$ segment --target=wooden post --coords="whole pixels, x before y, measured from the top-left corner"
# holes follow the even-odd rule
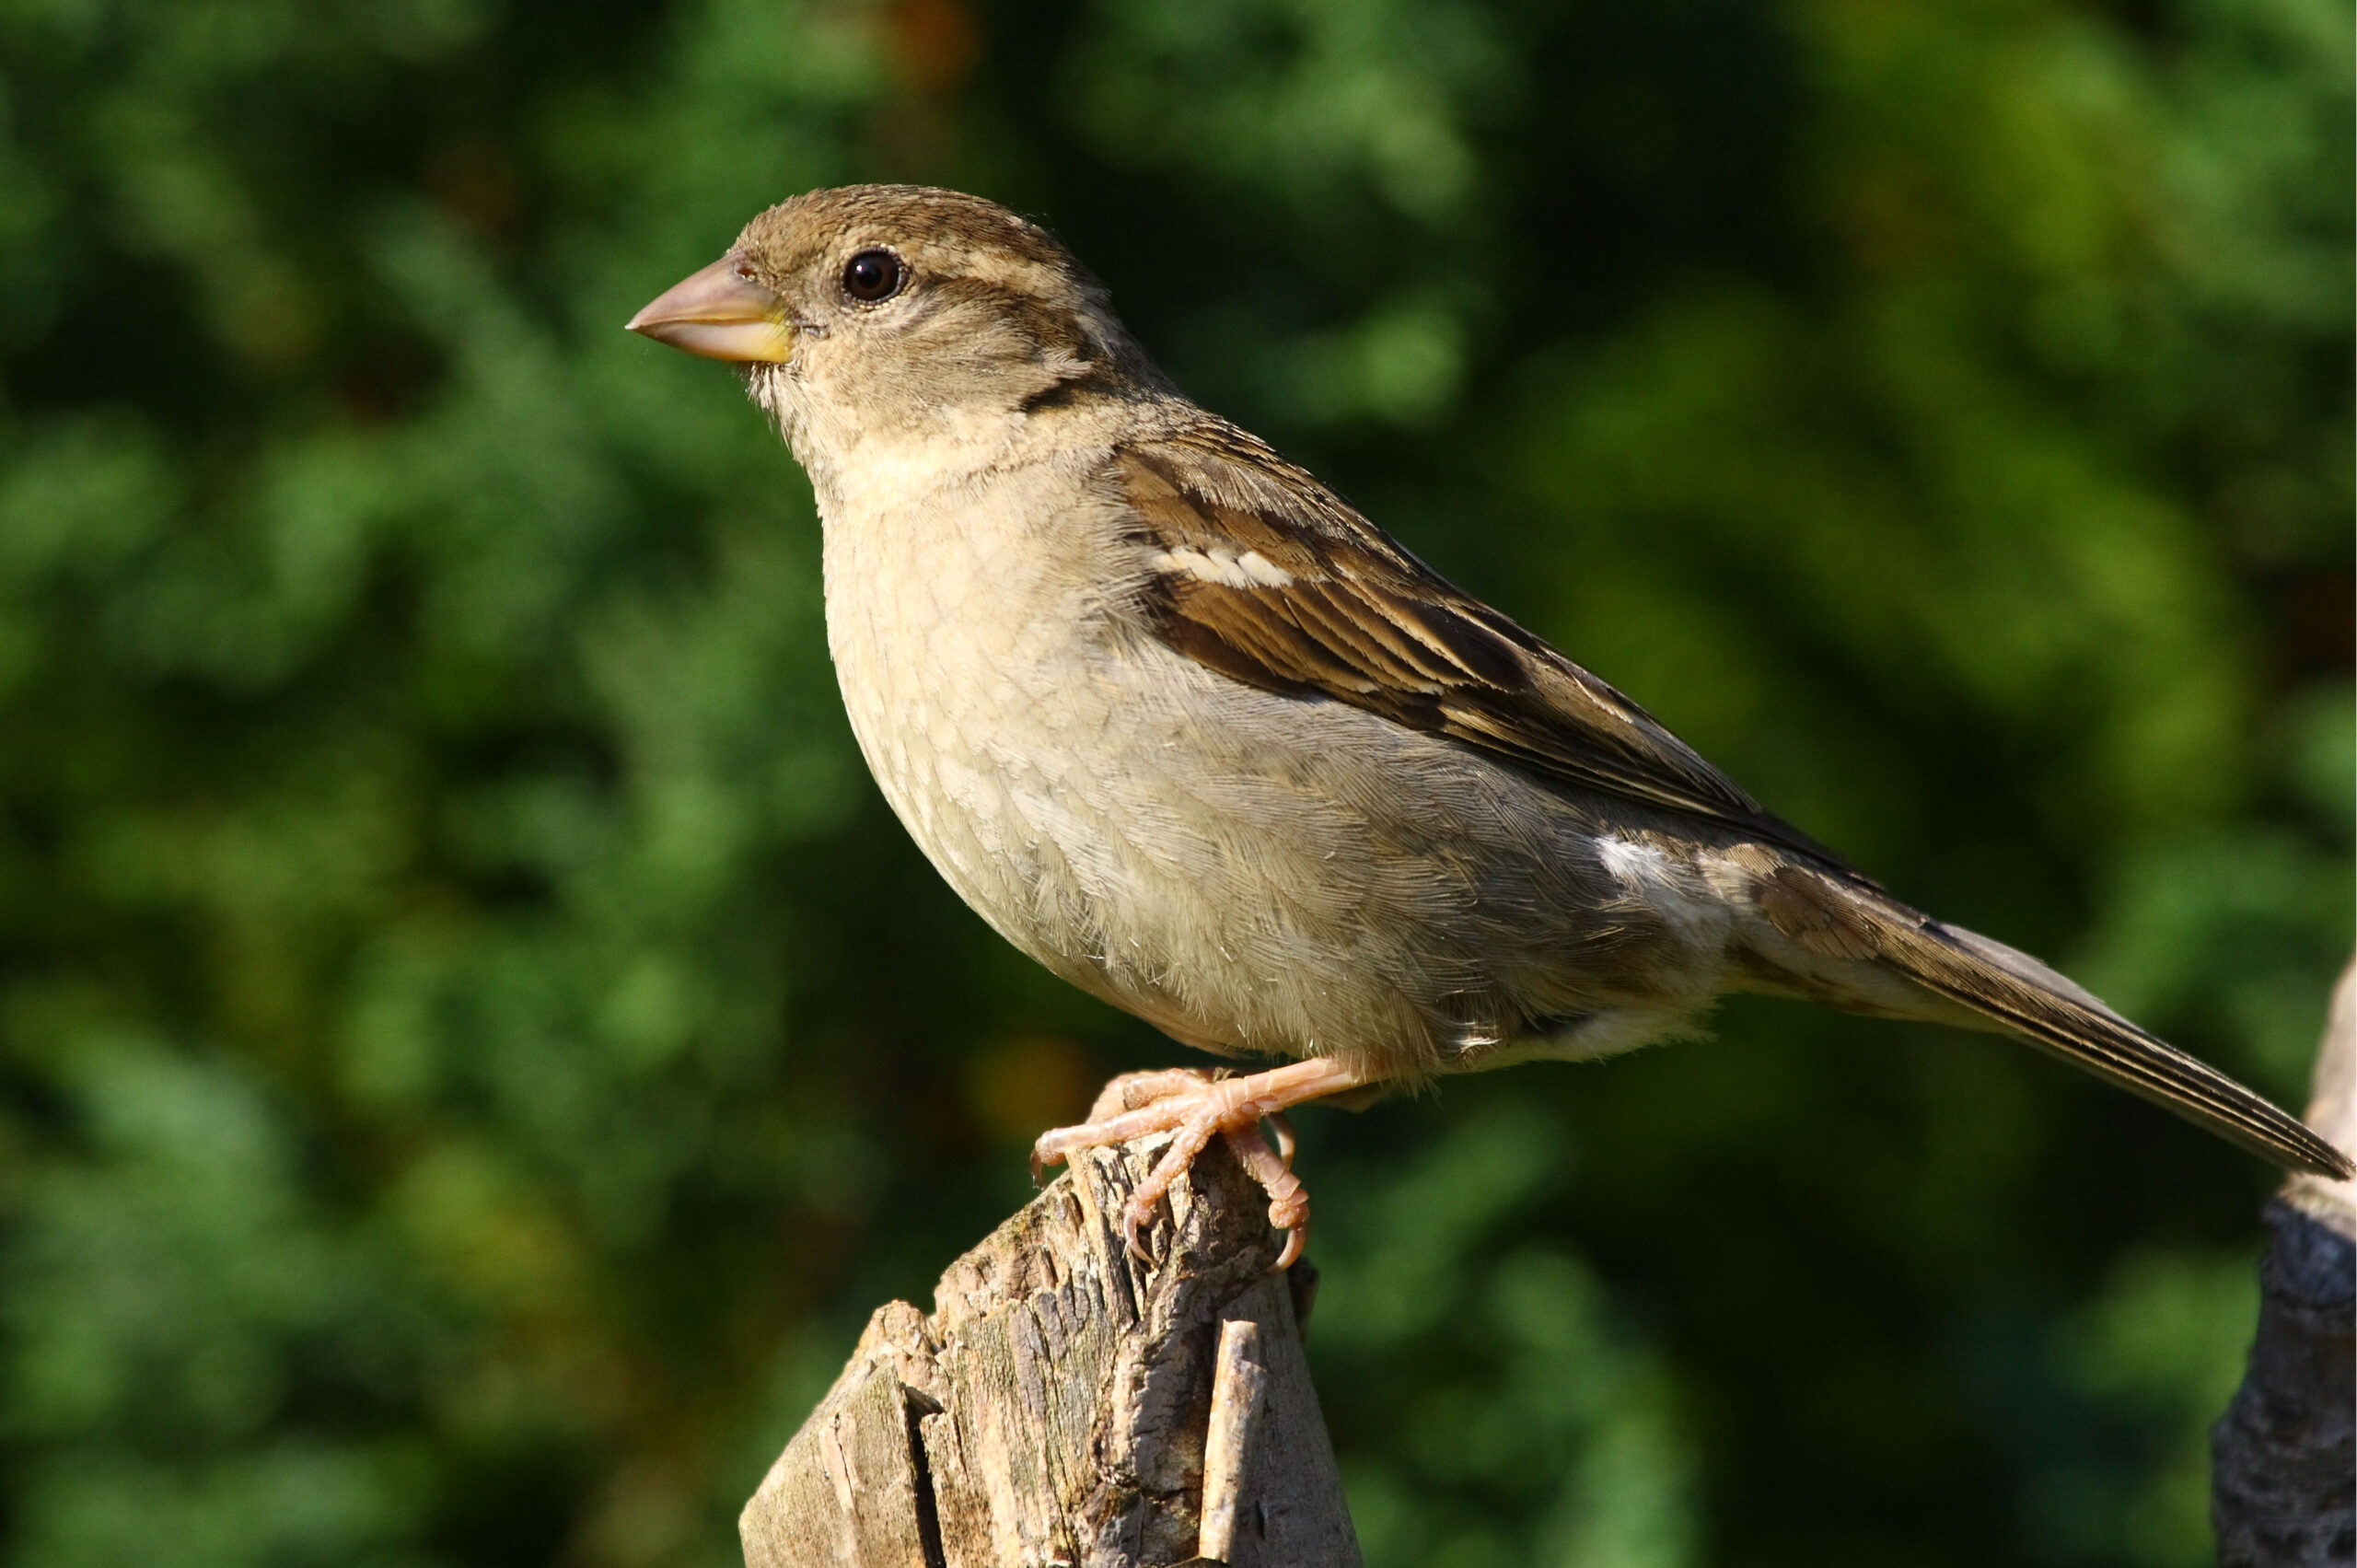
[[[2272,1239],[2261,1272],[2261,1314],[2244,1383],[2213,1431],[2212,1509],[2222,1568],[2350,1568],[2357,1550],[2357,1183],[2294,1177],[2265,1211]],[[2331,1017],[2316,1070],[2309,1124],[2345,1149],[2357,1146],[2357,963],[2336,987]]]
[[[1266,1223],[1266,1198],[1216,1140],[1172,1191],[1166,1216],[1149,1231],[1152,1266],[1127,1254],[1118,1216],[1159,1145],[1151,1140],[1133,1149],[1094,1150],[941,1277],[930,1317],[903,1301],[878,1308],[837,1382],[775,1462],[739,1521],[749,1568],[1143,1568],[1203,1561],[1249,1568],[1357,1568],[1360,1559],[1297,1327],[1314,1275],[1270,1272],[1282,1239]]]

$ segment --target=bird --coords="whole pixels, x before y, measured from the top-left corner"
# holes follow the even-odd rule
[[[943,877],[1002,936],[1062,979],[1215,1057],[1281,1059],[1258,1070],[1176,1068],[1115,1078],[1082,1123],[1041,1135],[1034,1172],[1079,1150],[1159,1135],[1168,1140],[1121,1216],[1138,1255],[1163,1195],[1216,1138],[1265,1188],[1286,1267],[1299,1255],[1310,1214],[1283,1113],[1310,1100],[1361,1098],[1535,1059],[1588,1060],[1694,1033],[1718,996],[1741,991],[1804,998],[1852,1012],[1996,1031],[2055,1054],[2282,1167],[2346,1179],[2349,1156],[2234,1079],[2156,1038],[2037,958],[1919,912],[1759,803],[1624,694],[1432,570],[1304,468],[1182,394],[1113,313],[1108,290],[1047,228],[984,198],[926,186],[864,185],[807,192],[755,215],[726,251],[638,311],[629,331],[734,366],[810,480],[820,518],[827,639],[853,732],[886,801]]]

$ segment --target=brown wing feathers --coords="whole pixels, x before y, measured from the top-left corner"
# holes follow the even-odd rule
[[[1422,730],[1462,740],[1563,783],[1712,819],[1838,867],[1839,858],[1763,808],[1638,707],[1508,620],[1443,581],[1317,483],[1238,432],[1205,431],[1123,455],[1118,479],[1160,567],[1147,592],[1147,609],[1163,638],[1208,667],[1266,690],[1331,696]],[[1280,497],[1243,494],[1235,472],[1248,458],[1255,487],[1266,491],[1271,473],[1289,481]],[[1262,511],[1281,512],[1287,528],[1274,527]]]

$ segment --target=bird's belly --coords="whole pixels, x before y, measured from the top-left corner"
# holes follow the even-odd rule
[[[1475,1066],[1503,1051],[1530,1054],[1533,1024],[1618,1020],[1593,1038],[1631,1043],[1702,1004],[1716,987],[1721,935],[1670,930],[1603,865],[1603,841],[1573,805],[1464,749],[1335,703],[1283,698],[1229,682],[1138,633],[1051,609],[1019,621],[967,619],[837,604],[830,595],[830,633],[855,734],[888,802],[943,877],[1002,935],[1057,973],[1188,1042],[1212,1050],[1345,1056],[1386,1074]]]

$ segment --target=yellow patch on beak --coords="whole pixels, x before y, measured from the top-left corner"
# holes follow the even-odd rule
[[[725,361],[784,363],[792,358],[795,331],[781,296],[753,278],[750,262],[739,252],[734,251],[687,277],[644,308],[626,325],[628,329],[693,354]]]

